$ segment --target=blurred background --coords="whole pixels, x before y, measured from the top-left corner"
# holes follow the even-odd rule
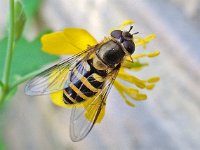
[[[24,95],[24,88],[25,84],[21,85],[16,95],[6,104],[6,108],[0,113],[1,142],[5,144],[8,150],[42,150],[46,149],[53,150],[75,150],[79,149],[88,150],[92,149],[99,150],[110,150],[114,149],[133,150],[196,150],[200,150],[200,66],[200,4],[200,0],[171,0],[167,1],[163,0],[90,0],[42,0],[34,19],[29,24],[29,28],[23,33],[30,39],[34,38],[39,32],[45,29],[51,29],[54,31],[59,31],[66,27],[78,27],[86,29],[99,40],[103,39],[111,28],[118,25],[123,21],[127,19],[131,19],[135,20],[134,30],[139,31],[141,36],[145,36],[152,33],[156,34],[157,38],[148,45],[148,49],[153,50],[160,50],[160,56],[150,60],[150,66],[136,74],[143,79],[157,75],[161,77],[161,81],[156,86],[154,90],[148,93],[148,100],[143,102],[135,102],[136,107],[132,108],[126,105],[117,91],[113,88],[107,100],[106,116],[100,125],[96,125],[88,136],[84,140],[77,143],[72,142],[69,136],[69,129],[70,109],[66,109],[60,108],[52,104],[48,96],[32,97]],[[8,0],[0,0],[0,39],[6,29],[8,9]]]

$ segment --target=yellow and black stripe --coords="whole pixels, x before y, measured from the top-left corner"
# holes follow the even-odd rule
[[[87,99],[93,96],[103,87],[104,81],[104,80],[107,75],[106,71],[98,70],[95,69],[91,62],[93,61],[91,60],[89,60],[85,62],[78,62],[77,64],[74,68],[70,73],[69,75],[69,79],[70,83],[68,87],[64,89],[63,95],[63,99],[66,104],[73,104],[82,102]]]

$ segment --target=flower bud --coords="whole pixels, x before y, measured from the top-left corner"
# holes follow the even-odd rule
[[[15,3],[15,40],[18,40],[20,38],[23,31],[25,22],[26,22],[26,18],[25,13],[24,11],[22,2],[20,0],[16,0]]]

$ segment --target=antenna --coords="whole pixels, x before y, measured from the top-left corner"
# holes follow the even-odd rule
[[[128,32],[130,32],[132,30],[133,26],[130,26],[130,28]]]
[[[131,26],[130,27],[130,28],[128,32],[129,32],[133,29],[133,25]],[[139,33],[140,32],[136,32],[131,35],[135,35]]]
[[[139,32],[136,32],[131,35],[134,35],[139,34]]]

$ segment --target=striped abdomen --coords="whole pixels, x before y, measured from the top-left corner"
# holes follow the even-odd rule
[[[77,103],[82,102],[87,99],[95,95],[102,87],[104,83],[104,78],[105,78],[107,74],[106,71],[102,71],[96,70],[93,66],[91,62],[93,60],[89,60],[85,62],[78,62],[77,64],[71,72],[70,72],[68,80],[70,81],[70,82],[69,86],[65,89],[64,88],[63,99],[66,104],[73,104]]]

